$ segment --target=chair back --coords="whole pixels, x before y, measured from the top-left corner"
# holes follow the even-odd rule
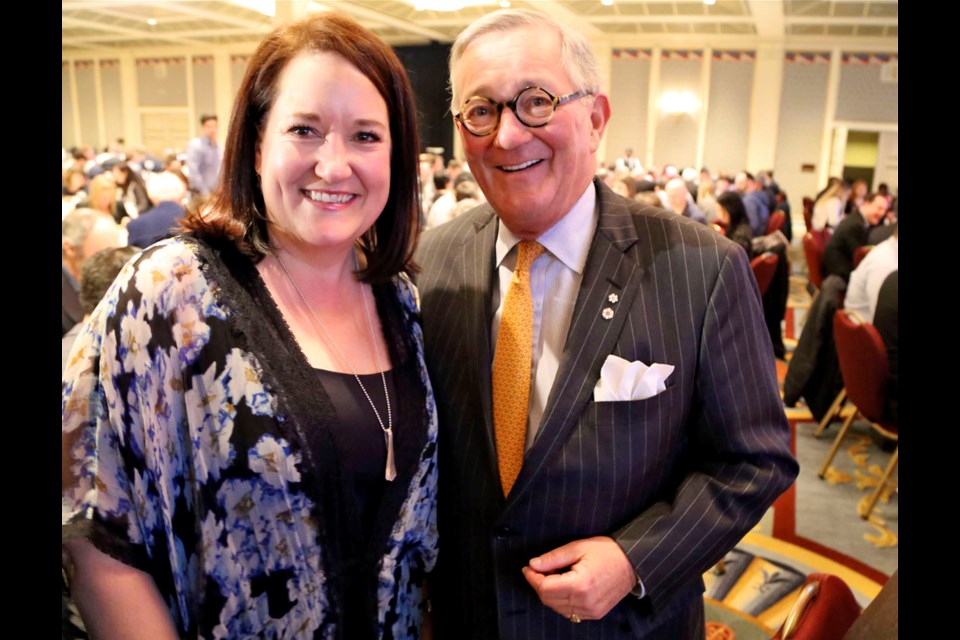
[[[884,424],[885,399],[889,373],[886,348],[881,337],[873,325],[862,321],[861,317],[853,311],[839,310],[834,315],[834,337],[838,359],[848,398],[868,420]]]
[[[770,234],[781,229],[786,221],[786,215],[784,211],[780,210],[776,210],[771,215],[768,222],[766,233]]]
[[[841,640],[860,614],[860,609],[850,589],[842,579],[831,574],[813,573],[808,576],[794,605],[788,614],[784,623],[772,640]]]
[[[807,264],[809,281],[815,288],[820,289],[822,285],[822,262],[823,246],[812,232],[807,232],[803,238],[803,246]]]
[[[802,199],[804,220],[806,229],[808,232],[813,230],[812,223],[813,208],[815,203],[813,199],[809,197],[805,197]]]
[[[755,276],[761,296],[765,295],[771,284],[774,277],[779,259],[777,255],[771,252],[766,252],[755,258],[751,261],[751,267]]]

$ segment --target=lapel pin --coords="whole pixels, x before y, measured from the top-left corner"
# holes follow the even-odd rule
[[[614,315],[613,309],[609,307],[602,309],[601,314],[604,320],[608,320],[612,319]]]
[[[619,300],[619,296],[615,293],[611,293],[608,297],[608,301],[612,304],[616,304]]]

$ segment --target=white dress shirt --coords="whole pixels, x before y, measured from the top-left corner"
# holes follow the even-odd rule
[[[531,388],[526,443],[526,449],[530,448],[537,434],[548,397],[558,371],[591,243],[597,228],[599,216],[596,206],[596,190],[592,181],[583,194],[566,215],[536,240],[547,249],[532,265],[530,280],[534,311]],[[517,253],[513,248],[521,241],[500,220],[495,253],[499,282],[493,302],[495,309],[491,332],[494,353],[506,294],[511,282]]]
[[[898,269],[898,239],[895,235],[877,245],[868,253],[857,267],[851,274],[845,297],[844,308],[859,313],[865,321],[872,324],[880,289],[884,281],[889,274]]]

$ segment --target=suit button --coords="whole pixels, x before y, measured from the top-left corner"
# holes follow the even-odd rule
[[[509,527],[496,527],[494,531],[494,536],[496,540],[504,540],[511,535],[511,531]]]

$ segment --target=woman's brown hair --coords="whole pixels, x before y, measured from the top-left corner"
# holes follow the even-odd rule
[[[413,254],[419,224],[418,152],[419,142],[413,93],[407,74],[393,50],[374,34],[349,18],[331,13],[325,13],[280,26],[263,40],[249,62],[233,108],[218,185],[204,214],[192,217],[184,225],[202,234],[230,238],[247,254],[258,260],[271,251],[267,231],[266,209],[255,169],[256,152],[262,129],[276,97],[281,73],[291,60],[304,53],[331,52],[340,55],[369,79],[386,102],[392,143],[390,191],[383,213],[360,240],[367,264],[358,274],[364,282],[382,282],[402,271],[416,271]]]

